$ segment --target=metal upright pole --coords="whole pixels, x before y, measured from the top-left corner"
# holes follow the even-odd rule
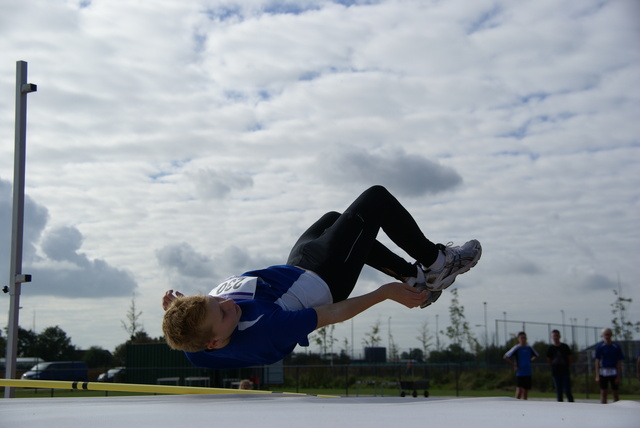
[[[26,126],[27,94],[38,90],[36,85],[27,83],[27,63],[19,60],[16,67],[15,151],[14,159],[13,202],[12,225],[12,241],[9,286],[3,290],[10,292],[10,308],[9,315],[5,379],[13,379],[16,374],[16,365],[21,283],[31,281],[31,276],[22,274],[23,231],[24,215],[24,203],[26,144]],[[5,387],[5,398],[14,398],[14,387]]]
[[[485,352],[486,354],[486,349],[488,349],[488,334],[487,315],[487,302],[483,302],[484,308],[484,318],[485,338]]]

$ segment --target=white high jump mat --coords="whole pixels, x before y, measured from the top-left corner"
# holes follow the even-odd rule
[[[584,428],[593,427],[640,428],[640,402],[622,401],[605,405],[592,403],[560,403],[552,401],[524,401],[511,398],[472,398],[456,399],[397,397],[344,397],[328,398],[305,396],[231,394],[227,395],[173,395],[122,397],[0,399],[0,428],[58,428],[81,427],[100,428],[189,427],[318,428],[365,427],[370,428],[407,427],[485,427],[498,428],[557,427]]]

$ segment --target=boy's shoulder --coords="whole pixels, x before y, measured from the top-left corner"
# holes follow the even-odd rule
[[[564,343],[561,343],[560,345],[560,349],[568,353],[572,353],[572,349],[571,348],[568,344]]]
[[[619,344],[615,342],[610,342],[612,343],[608,344],[603,341],[599,343],[596,349],[610,348],[611,349],[621,349],[620,345]]]
[[[507,351],[505,355],[509,356],[514,354],[515,353],[522,347],[520,344],[517,344],[515,345]]]

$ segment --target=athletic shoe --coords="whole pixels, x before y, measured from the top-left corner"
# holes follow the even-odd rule
[[[400,278],[403,282],[421,291],[426,290],[427,292],[427,297],[425,301],[420,305],[421,308],[425,308],[435,302],[441,295],[443,291],[432,291],[428,289],[425,282],[418,282],[418,277],[404,277]],[[417,261],[414,265],[418,269],[423,269]]]
[[[427,290],[427,298],[420,306],[421,308],[425,308],[433,303],[438,300],[439,297],[441,296],[442,292],[441,290],[436,291],[432,291],[427,289],[425,283],[414,286],[419,290],[421,291],[423,290]]]
[[[441,244],[437,244],[438,249],[444,253],[445,259],[444,267],[437,271],[423,268],[426,288],[431,291],[440,291],[445,289],[451,285],[455,280],[456,276],[464,273],[468,271],[477,264],[481,256],[482,250],[480,242],[476,240],[471,240],[461,246],[445,246]]]

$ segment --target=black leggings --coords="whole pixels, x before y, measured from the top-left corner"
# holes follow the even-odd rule
[[[373,186],[361,194],[347,209],[343,214],[332,212],[327,213],[302,234],[291,251],[287,264],[297,266],[314,272],[320,276],[329,286],[334,302],[347,299],[354,287],[364,265],[368,265],[397,279],[416,276],[416,267],[391,251],[376,239],[379,230],[382,229],[392,241],[423,265],[429,266],[436,260],[438,253],[437,246],[426,238],[409,212],[383,186]]]

